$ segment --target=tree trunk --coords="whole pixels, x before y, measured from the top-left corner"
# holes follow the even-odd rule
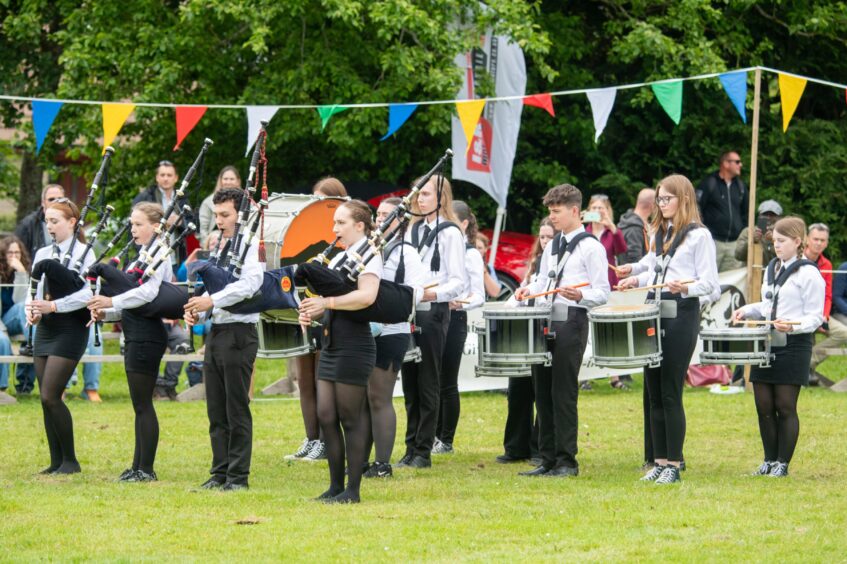
[[[43,169],[38,163],[36,156],[28,151],[24,151],[22,157],[20,179],[20,183],[19,200],[17,212],[17,220],[18,222],[29,213],[35,210],[40,205],[41,193],[43,186]]]

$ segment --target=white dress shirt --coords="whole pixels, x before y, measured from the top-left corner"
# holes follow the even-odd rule
[[[565,298],[559,293],[553,294],[555,303],[566,304],[571,307],[578,307],[589,309],[607,303],[610,292],[608,280],[606,250],[594,236],[583,240],[578,244],[564,266],[564,271],[558,285],[560,287],[570,286],[588,282],[589,286],[578,288],[583,297],[578,303]],[[553,254],[553,245],[548,243],[542,255],[539,273],[527,286],[531,295],[546,291],[551,283],[548,273],[554,270],[557,278],[562,265],[558,265],[558,256]],[[581,225],[576,229],[563,235],[567,245],[576,235],[585,231]],[[527,305],[527,300],[522,300],[519,305]]]
[[[240,279],[227,285],[224,289],[211,295],[214,306],[212,317],[212,324],[243,323],[257,323],[259,319],[259,314],[234,314],[222,308],[237,304],[255,295],[261,288],[263,282],[264,270],[258,259],[258,242],[254,241],[249,248],[241,272]]]
[[[419,303],[423,295],[423,287],[427,281],[427,274],[414,247],[403,243],[403,248],[395,248],[385,261],[383,269],[383,276],[386,280],[393,281],[402,256],[405,270],[403,284],[412,287],[415,293],[415,305]],[[384,336],[396,334],[409,334],[411,330],[410,323],[404,321],[403,323],[389,324],[383,326],[380,336]]]
[[[84,283],[81,289],[65,297],[54,300],[57,313],[66,313],[85,308],[92,295],[89,283]],[[33,267],[43,260],[51,260],[53,248],[52,244],[40,248],[36,253],[32,265]],[[77,241],[69,264],[73,265],[82,255],[86,246],[83,242]],[[90,249],[83,263],[82,272],[86,272],[94,261],[94,252]],[[61,253],[60,257],[64,257],[74,237],[70,237],[63,242],[58,243]],[[43,299],[43,289],[44,281],[40,279],[37,290],[36,299]],[[26,305],[32,301],[27,294]]]
[[[825,299],[825,283],[818,269],[811,265],[804,265],[787,278],[779,293],[779,298],[775,319],[781,319],[791,321],[799,321],[801,325],[793,326],[792,333],[813,333],[824,322],[823,311]],[[753,314],[769,320],[773,304],[774,282],[766,277],[765,283],[762,289],[763,301],[745,305],[740,309],[747,316]],[[797,259],[793,258],[783,264],[786,267],[794,263]]]
[[[715,244],[708,229],[701,227],[690,230],[666,266],[665,282],[694,279],[695,282],[688,284],[688,292],[680,295],[684,297],[698,297],[702,305],[720,300],[720,284],[718,276]],[[650,237],[651,249],[638,263],[632,264],[632,275],[637,276],[639,287],[653,284],[656,276],[655,269],[657,262],[661,263],[661,258],[657,259],[655,239],[656,235]],[[662,283],[663,277],[660,273],[655,283]]]
[[[481,307],[485,301],[484,275],[485,267],[481,255],[477,249],[472,247],[468,249],[466,246],[464,275],[465,285],[462,294],[459,299],[470,302],[466,304],[462,304],[461,310],[468,311]]]
[[[436,302],[441,303],[450,301],[458,298],[464,289],[465,283],[463,271],[465,267],[465,239],[460,228],[450,228],[442,229],[435,239],[438,245],[440,256],[440,270],[436,272],[430,271],[430,267],[435,245],[423,248],[420,257],[424,270],[429,272],[430,277],[426,285],[433,283],[439,284],[434,290],[436,295]],[[429,222],[423,221],[413,224],[406,234],[406,240],[411,241],[412,230],[419,229],[422,244],[424,226],[428,226],[433,231],[436,226],[436,220]],[[442,218],[440,222],[447,221]]]

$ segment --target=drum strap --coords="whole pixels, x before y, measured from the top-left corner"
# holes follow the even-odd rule
[[[770,320],[775,320],[777,311],[780,290],[790,276],[796,272],[801,267],[807,265],[813,266],[819,268],[817,263],[807,259],[800,259],[794,262],[787,267],[782,268],[780,272],[776,275],[776,265],[780,262],[780,258],[775,258],[768,264],[766,280],[771,282],[774,289],[765,296],[773,299],[770,315]]]
[[[556,288],[560,284],[567,262],[579,243],[588,238],[595,238],[592,234],[585,232],[580,232],[568,243],[563,245],[564,238],[561,233],[557,234],[552,243],[555,243],[553,250],[559,258],[557,266]]]
[[[654,239],[657,257],[660,257],[660,269],[656,270],[652,284],[664,283],[667,274],[668,266],[678,249],[684,241],[687,235],[693,230],[700,227],[700,226],[691,222],[674,235],[673,225],[670,227],[666,235],[663,228],[660,224]],[[647,296],[647,300],[651,300],[655,299],[655,291],[650,291]],[[669,248],[666,239],[671,239]],[[658,252],[660,243],[662,252]]]

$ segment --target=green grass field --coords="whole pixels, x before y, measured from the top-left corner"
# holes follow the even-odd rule
[[[454,456],[436,457],[431,471],[396,471],[394,479],[364,482],[360,506],[329,506],[310,500],[326,488],[328,476],[325,464],[287,463],[281,458],[299,445],[303,435],[298,402],[290,399],[254,402],[254,450],[250,492],[228,493],[200,491],[196,487],[207,478],[210,452],[204,403],[156,403],[162,432],[156,468],[161,481],[150,484],[118,484],[115,479],[131,460],[133,415],[120,365],[109,365],[102,380],[104,403],[96,406],[75,398],[70,401],[82,474],[69,477],[41,477],[36,474],[48,461],[38,397],[23,398],[18,405],[0,407],[0,560],[122,561],[172,559],[213,561],[326,560],[558,560],[573,559],[598,560],[843,561],[847,552],[847,476],[842,465],[847,458],[847,396],[819,389],[803,390],[800,401],[801,436],[789,479],[754,478],[748,475],[762,459],[752,395],[716,396],[704,390],[686,390],[688,434],[685,450],[689,467],[680,486],[662,487],[638,482],[642,453],[640,380],[631,392],[612,391],[604,382],[580,397],[580,477],[573,479],[520,478],[515,474],[529,466],[495,464],[494,457],[500,453],[507,400],[501,393],[465,394]],[[261,362],[256,389],[279,377],[282,363]],[[845,367],[837,360],[822,366],[830,377],[840,376]],[[402,402],[397,400],[401,435],[404,427]]]

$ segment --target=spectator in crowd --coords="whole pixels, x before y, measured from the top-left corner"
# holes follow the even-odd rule
[[[501,288],[501,284],[497,276],[494,266],[487,262],[488,256],[487,254],[490,248],[490,239],[484,234],[477,231],[474,243],[476,248],[483,257],[485,268],[483,276],[484,287],[487,296],[491,298],[495,298],[500,294]]]
[[[742,166],[741,159],[737,151],[726,151],[719,158],[719,170],[703,179],[697,188],[696,193],[701,216],[705,225],[711,232],[716,245],[718,272],[731,270],[744,266],[735,259],[735,243],[747,220],[749,204],[749,191],[740,177]]]
[[[0,355],[13,355],[10,337],[26,333],[26,324],[25,301],[29,285],[30,257],[22,241],[17,236],[8,236],[0,240],[0,283],[4,284],[0,292],[2,299],[2,324],[0,324]],[[34,385],[34,373],[32,364],[18,363],[16,369],[16,388],[19,394],[31,392]],[[9,381],[9,363],[0,365],[0,391],[6,391]]]
[[[215,192],[223,188],[241,188],[241,178],[237,169],[233,166],[229,165],[222,168],[218,176],[213,193],[208,195],[202,202],[199,208],[199,227],[198,235],[200,244],[203,248],[207,248],[206,243],[208,236],[215,228],[213,197]]]
[[[656,210],[655,197],[655,190],[651,188],[643,188],[638,194],[635,207],[627,211],[621,218],[618,224],[618,229],[622,232],[626,246],[626,250],[623,254],[618,256],[619,264],[628,264],[637,262],[647,254],[649,245],[649,219]]]
[[[834,348],[843,347],[847,344],[847,274],[842,273],[847,270],[847,261],[839,265],[838,272],[833,275],[833,287],[832,304],[828,324],[827,338],[813,348],[810,372],[810,381],[814,379],[820,383],[828,380],[817,372],[817,368],[828,356],[826,350]],[[826,276],[827,272],[821,275]]]
[[[142,191],[133,199],[132,204],[134,205],[140,202],[153,202],[158,203],[167,211],[175,196],[175,188],[179,178],[175,165],[170,161],[164,160],[159,162],[156,171],[155,183]],[[178,248],[176,253],[171,255],[172,264],[177,265],[181,264],[187,257],[186,241],[182,241]],[[166,220],[169,227],[177,220],[177,211],[189,204],[187,197],[184,196],[178,200],[174,213]],[[194,215],[190,212],[185,216],[184,224],[194,221]]]
[[[822,254],[828,245],[830,228],[824,223],[813,223],[809,227],[804,253],[805,258],[817,263],[825,282],[824,323],[820,330],[827,331],[833,299],[833,281],[832,262]],[[815,377],[818,372],[814,371],[810,376],[809,386],[816,386],[820,384],[820,380]]]
[[[604,194],[595,194],[589,199],[588,212],[599,215],[599,220],[588,222],[585,227],[585,231],[594,235],[601,243],[606,250],[607,262],[616,267],[616,256],[627,252],[627,246],[623,234],[614,223],[614,216],[612,207],[609,197]],[[618,277],[614,269],[607,268],[610,287],[614,288],[618,282]]]
[[[777,220],[781,218],[783,210],[780,204],[774,200],[765,200],[758,207],[758,219],[754,233],[754,243],[763,243],[763,254],[762,265],[765,266],[776,256],[773,244],[773,227]],[[749,235],[749,227],[744,227],[739,236],[736,242],[735,257],[741,264],[746,264],[747,260],[747,256]]]
[[[35,252],[42,247],[48,245],[51,239],[47,231],[44,214],[44,211],[49,204],[65,195],[64,188],[58,184],[48,184],[43,188],[41,198],[41,204],[38,209],[25,216],[15,229],[15,234],[23,243],[29,257],[33,257]]]

